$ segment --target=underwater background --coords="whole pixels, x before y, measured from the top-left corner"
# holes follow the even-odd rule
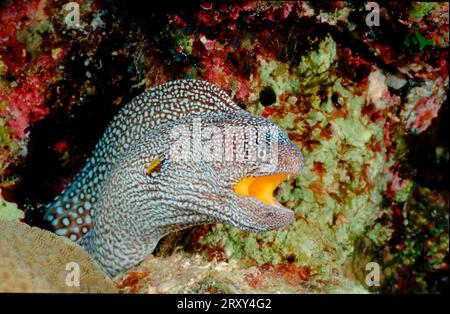
[[[228,2],[167,1],[158,7],[125,1],[79,1],[80,19],[78,26],[67,24],[67,1],[0,1],[0,279],[0,291],[69,291],[62,281],[43,271],[41,265],[62,263],[58,258],[62,253],[82,256],[90,285],[82,287],[80,291],[110,291],[130,293],[174,293],[178,292],[243,293],[273,292],[292,293],[448,293],[449,212],[448,201],[448,85],[449,5],[443,2],[379,2],[379,24],[367,22],[373,2],[232,1]],[[68,240],[25,225],[40,226],[40,218],[37,209],[58,194],[80,169],[114,115],[125,104],[150,86],[181,78],[196,78],[215,83],[227,92],[238,105],[249,112],[266,117],[283,128],[305,157],[305,167],[299,177],[283,182],[276,192],[277,200],[295,211],[296,221],[283,229],[261,234],[252,234],[224,225],[204,225],[166,236],[159,245],[156,253],[134,269],[110,280],[100,272],[82,249]],[[369,263],[376,263],[381,271],[379,284],[367,285]]]

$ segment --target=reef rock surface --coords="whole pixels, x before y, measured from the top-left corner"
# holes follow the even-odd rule
[[[29,226],[23,223],[0,220],[0,292],[32,292],[85,293],[113,293],[117,291],[111,280],[102,272],[89,255],[81,247],[69,240],[38,228]]]

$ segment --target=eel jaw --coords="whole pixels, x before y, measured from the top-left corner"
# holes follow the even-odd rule
[[[239,196],[244,197],[249,196],[255,198],[266,205],[278,207],[283,207],[273,196],[274,191],[281,182],[291,176],[286,173],[275,174],[266,176],[250,177],[245,177],[241,179],[238,183],[233,186],[234,192]]]

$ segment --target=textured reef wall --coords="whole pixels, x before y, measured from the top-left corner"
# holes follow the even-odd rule
[[[301,176],[283,183],[277,191],[278,200],[295,211],[297,221],[282,230],[256,235],[222,225],[202,226],[168,237],[160,246],[158,255],[171,255],[174,246],[181,244],[187,252],[199,253],[204,260],[193,264],[224,262],[228,270],[243,275],[234,277],[256,291],[271,291],[266,283],[276,277],[285,283],[275,291],[305,292],[363,291],[367,262],[378,262],[382,271],[382,287],[370,287],[370,291],[399,292],[438,292],[448,285],[448,142],[444,124],[448,114],[448,3],[394,3],[380,5],[380,25],[368,26],[365,19],[370,11],[365,3],[327,2],[233,2],[229,3],[171,4],[149,11],[135,5],[125,6],[122,2],[80,1],[80,26],[71,28],[63,21],[67,14],[62,1],[7,1],[0,9],[0,187],[2,191],[0,219],[24,221],[31,224],[40,224],[36,208],[56,195],[79,169],[113,115],[122,105],[151,85],[182,77],[203,79],[215,83],[227,91],[238,104],[248,111],[268,118],[282,126],[304,154],[306,163]],[[129,286],[143,282],[158,286],[149,268],[172,269],[180,257],[191,263],[191,256],[176,251],[175,256],[159,257],[142,266],[137,279],[134,270],[119,284],[120,288],[137,292],[143,289]],[[235,291],[236,284],[213,279],[220,275],[204,273],[209,282],[223,282],[221,287],[210,284],[186,291]],[[248,274],[248,268],[265,275]],[[163,288],[154,291],[176,291]]]

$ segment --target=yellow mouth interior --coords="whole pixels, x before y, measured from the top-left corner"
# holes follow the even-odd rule
[[[257,199],[266,204],[271,206],[275,204],[275,199],[273,193],[277,186],[288,177],[288,174],[275,174],[273,175],[257,177],[246,177],[242,179],[234,186],[234,192],[240,196],[251,196]]]

